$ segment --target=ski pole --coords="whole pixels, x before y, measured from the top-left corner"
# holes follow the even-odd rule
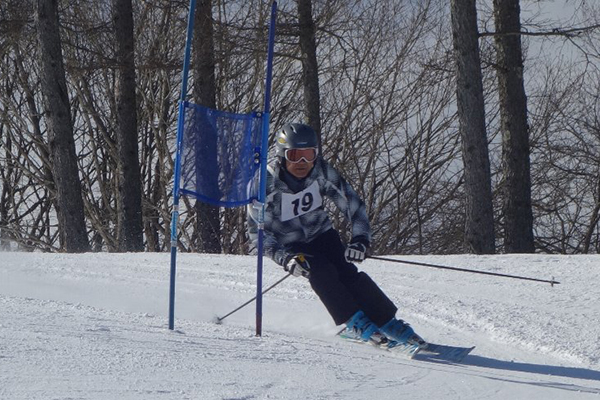
[[[238,311],[251,303],[256,300],[257,296],[254,296],[254,297],[246,302],[227,314],[222,317],[217,316],[215,322],[219,325],[224,319]],[[287,274],[262,292],[262,296],[263,295],[272,289],[283,281],[291,276],[291,274]]]
[[[538,282],[549,283],[553,286],[556,284],[560,284],[560,282],[554,280],[553,276],[551,280],[546,280],[513,275],[504,274],[484,271],[474,270],[467,269],[426,263],[412,261],[400,260],[377,256],[370,256],[369,258],[378,260],[414,265],[442,269],[465,272],[496,276],[518,279]]]

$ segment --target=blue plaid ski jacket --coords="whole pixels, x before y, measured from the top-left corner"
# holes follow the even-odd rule
[[[327,211],[325,201],[331,200],[352,226],[352,239],[368,245],[371,239],[370,226],[366,212],[365,204],[354,190],[332,166],[319,156],[312,170],[306,178],[297,181],[297,187],[291,188],[281,177],[281,162],[279,157],[268,164],[266,206],[264,220],[264,254],[283,266],[290,254],[292,244],[310,242],[326,231],[332,229],[332,224]],[[248,232],[253,244],[257,247],[258,235],[257,219],[259,210],[250,204],[247,209]]]

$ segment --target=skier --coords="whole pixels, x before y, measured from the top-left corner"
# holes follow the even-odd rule
[[[277,134],[275,140],[276,158],[268,164],[267,192],[264,221],[264,253],[292,275],[308,278],[310,285],[323,303],[337,325],[346,324],[342,337],[393,347],[400,344],[423,348],[428,345],[414,331],[410,325],[395,317],[397,307],[367,274],[359,271],[355,264],[364,261],[371,239],[370,226],[363,201],[338,172],[318,154],[318,144],[316,132],[306,124],[288,123]],[[352,226],[352,238],[347,247],[343,244],[337,231],[333,228],[324,203],[325,198],[331,199]],[[252,205],[248,205],[248,225],[250,238],[257,246],[258,210]]]

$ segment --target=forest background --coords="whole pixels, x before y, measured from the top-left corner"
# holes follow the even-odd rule
[[[167,251],[170,247],[173,166],[177,115],[188,8],[188,1],[75,0],[33,1],[8,0],[0,2],[0,249],[28,251]],[[372,252],[379,254],[445,254],[472,251],[465,243],[467,198],[457,97],[457,79],[451,8],[461,0],[290,0],[279,2],[272,96],[271,139],[275,130],[290,121],[307,121],[320,133],[323,155],[346,177],[366,203],[373,230]],[[600,3],[586,0],[520,1],[522,73],[527,102],[532,228],[535,251],[553,253],[600,253]],[[257,0],[198,0],[189,100],[235,113],[262,109],[270,3]],[[504,170],[495,17],[500,0],[470,2],[477,6],[477,30],[493,211],[493,252],[510,252],[505,243],[506,176]],[[245,230],[245,209],[215,209],[183,197],[178,245],[180,250],[240,254],[253,251]],[[333,213],[336,226],[346,231],[341,215]],[[62,116],[62,135],[56,121]]]

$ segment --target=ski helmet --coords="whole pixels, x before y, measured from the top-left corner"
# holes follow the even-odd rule
[[[318,147],[318,141],[316,133],[310,126],[299,123],[287,123],[279,130],[275,138],[276,144],[276,154],[283,158],[285,154],[285,150],[289,149]]]

